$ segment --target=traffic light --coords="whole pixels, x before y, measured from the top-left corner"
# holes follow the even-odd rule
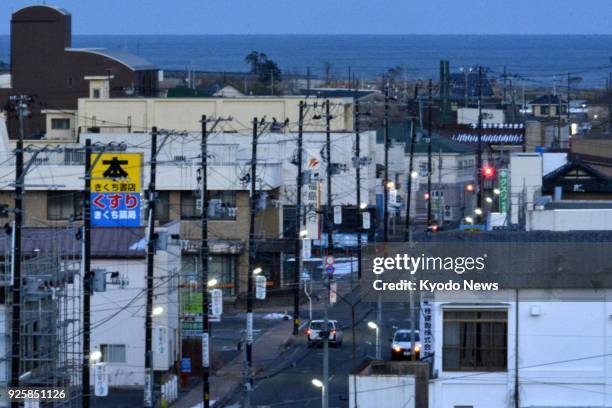
[[[482,167],[481,172],[485,179],[490,179],[494,177],[495,175],[495,168],[489,165],[486,165]]]

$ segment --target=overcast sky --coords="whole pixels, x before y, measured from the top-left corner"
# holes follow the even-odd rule
[[[57,0],[47,3],[65,8],[73,14],[73,33],[78,34],[331,34],[583,34],[612,34],[612,0],[308,0],[176,0]],[[8,34],[10,29],[10,15],[14,10],[43,1],[0,0],[0,34]]]

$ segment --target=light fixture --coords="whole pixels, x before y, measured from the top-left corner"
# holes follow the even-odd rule
[[[102,358],[102,354],[101,351],[97,350],[94,350],[90,355],[90,360],[93,361],[97,361],[101,359]]]
[[[474,211],[475,214],[478,215],[482,215],[482,209],[478,208],[477,207]]]
[[[493,200],[491,197],[487,196],[485,199],[486,202],[490,204],[494,201]]]
[[[500,195],[501,191],[499,190],[501,189],[495,188],[494,187],[493,192],[496,195]]]
[[[369,328],[374,330],[378,328],[377,324],[375,322],[371,321],[370,322],[369,320],[368,325]]]
[[[389,181],[388,183],[387,181],[387,188],[390,190],[395,190],[395,183],[393,181]]]
[[[467,223],[471,223],[469,224],[473,223],[473,218],[468,216],[466,217],[465,218],[465,222]]]
[[[164,311],[164,308],[161,306],[157,306],[153,308],[152,314],[153,316],[157,316],[161,315]]]
[[[308,235],[308,231],[306,230],[301,230],[299,234],[302,237],[306,237]]]
[[[417,178],[418,176],[418,172],[416,171],[412,171],[411,173],[411,177],[413,178]]]
[[[360,209],[364,210],[365,209],[367,208],[367,203],[362,202],[360,205]]]
[[[253,272],[254,275],[258,275],[258,274],[262,273],[262,268],[260,267],[258,267],[254,269]]]
[[[210,279],[207,283],[208,287],[213,287],[217,285],[218,281],[219,280],[212,278],[214,279]]]
[[[313,378],[312,381],[311,381],[314,386],[318,388],[322,388],[323,386],[323,382],[316,378]]]

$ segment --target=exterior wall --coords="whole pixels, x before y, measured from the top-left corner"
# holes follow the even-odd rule
[[[415,377],[411,375],[355,375],[349,375],[349,408],[364,407],[391,408],[401,407],[404,408],[415,408]],[[357,390],[357,405],[355,405],[355,382]]]
[[[553,210],[531,210],[527,212],[527,222],[526,227],[528,231],[533,230],[560,231],[583,230],[612,230],[612,209],[555,209]]]
[[[542,181],[542,160],[541,155],[534,153],[515,153],[511,155],[510,164],[510,199],[511,223],[516,224],[520,222],[519,214],[527,209],[532,208],[536,196],[541,193]]]
[[[443,309],[453,305],[446,293],[444,302],[435,302],[434,330],[435,342],[434,372],[438,371],[438,378],[431,381],[430,390],[430,408],[453,408],[459,405],[471,406],[475,408],[502,407],[514,408],[515,348],[518,344],[518,362],[520,406],[553,406],[560,407],[609,406],[612,402],[612,378],[609,374],[612,363],[608,350],[612,344],[612,321],[609,317],[612,313],[612,302],[603,299],[610,299],[611,291],[566,291],[561,295],[552,291],[521,290],[518,305],[518,342],[517,337],[515,291],[503,291],[496,294],[473,294],[473,300],[466,301],[466,295],[463,291],[457,301],[463,307],[471,310],[490,307],[504,308],[508,311],[507,354],[508,370],[500,372],[445,372],[442,365],[443,343]],[[551,296],[557,301],[544,301],[540,300]]]
[[[75,126],[75,111],[42,111],[45,115],[47,133],[46,134],[46,139],[65,140],[74,140],[76,137],[74,126]],[[67,129],[53,129],[52,125],[53,119],[67,119],[70,123],[70,127]]]
[[[124,98],[98,99],[80,98],[78,104],[78,128],[83,129],[94,127],[109,127],[103,132],[125,132],[129,122],[135,131],[150,131],[152,127],[200,132],[200,122],[202,114],[212,118],[234,118],[230,123],[218,125],[222,128],[246,133],[250,131],[253,117],[270,119],[275,118],[280,124],[289,119],[292,131],[297,131],[297,124],[299,116],[299,103],[305,97],[248,97],[226,98]],[[353,127],[352,112],[352,98],[333,99],[329,102],[337,106],[331,125],[332,131],[351,131]],[[307,118],[304,130],[309,131],[321,130],[325,121],[315,121]],[[116,124],[126,124],[122,128]]]

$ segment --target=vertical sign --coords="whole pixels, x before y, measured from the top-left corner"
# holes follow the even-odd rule
[[[167,349],[167,338],[166,340],[167,334],[167,328],[165,327],[158,327],[157,330],[157,350],[158,354],[162,355],[166,355]]]
[[[335,281],[331,282],[330,283],[330,289],[329,297],[330,295],[329,303],[333,305],[334,304],[337,302],[337,282]]]
[[[499,202],[499,213],[508,213],[508,169],[501,169],[498,174],[498,184],[500,193],[498,198]]]
[[[340,206],[334,206],[334,224],[339,225],[337,224],[342,224],[342,207]]]
[[[303,239],[302,242],[302,258],[305,259],[310,259],[312,254],[312,241],[309,239]]]
[[[433,331],[434,333],[433,316],[433,303],[429,300],[421,300],[421,308],[420,331],[422,343],[422,354],[421,358],[425,358],[430,356],[434,354],[434,338]]]
[[[221,316],[223,312],[223,307],[222,290],[220,289],[213,289],[210,291],[211,297],[211,314],[214,316]]]
[[[202,356],[203,366],[207,368],[210,367],[209,348],[209,334],[206,332],[202,334]]]
[[[92,221],[92,226],[117,227],[127,227],[140,226],[140,216],[142,161],[142,155],[138,153],[103,153],[92,155],[92,163],[94,163],[91,174],[92,180],[91,207]]]
[[[371,221],[370,214],[368,211],[364,211],[362,214],[362,228],[365,229],[370,229],[371,225]]]
[[[256,290],[256,299],[262,300],[266,298],[266,287],[267,279],[265,276],[261,275],[257,275],[255,278]]]
[[[106,363],[96,363],[94,366],[94,388],[95,396],[100,397],[104,397],[108,396],[109,388],[108,378],[107,367]]]

